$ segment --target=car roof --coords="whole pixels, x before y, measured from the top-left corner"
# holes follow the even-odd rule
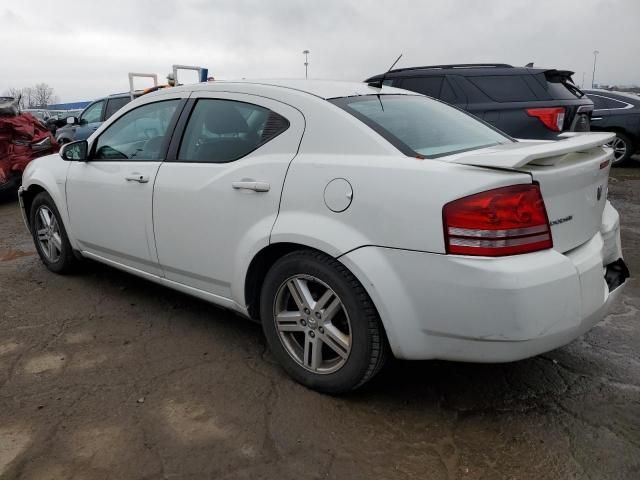
[[[261,86],[267,89],[280,89],[301,92],[325,99],[365,95],[388,94],[419,95],[414,92],[385,86],[381,89],[370,86],[363,82],[326,80],[284,79],[270,79],[244,80],[220,80],[180,86],[173,88],[179,91],[219,91],[233,87],[237,88]],[[167,90],[156,91],[145,96],[166,94]]]
[[[498,64],[484,63],[482,64],[462,64],[440,65],[423,66],[400,68],[389,71],[385,75],[391,78],[399,77],[432,75],[445,74],[451,74],[467,76],[507,75],[537,74],[555,70],[555,69],[535,67],[516,67],[506,64]],[[369,78],[367,81],[380,78],[383,74],[378,74]],[[574,72],[565,72],[570,75]]]

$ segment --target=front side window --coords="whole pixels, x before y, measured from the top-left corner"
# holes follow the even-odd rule
[[[93,104],[86,109],[82,114],[80,118],[80,123],[96,123],[101,121],[102,112],[104,105],[105,101],[100,101]]]
[[[240,159],[277,136],[288,128],[289,122],[282,116],[266,108],[256,105],[237,101],[214,99],[199,99],[190,116],[180,147],[177,161],[192,162],[225,163]]]
[[[388,140],[406,155],[433,158],[469,150],[477,149],[512,142],[509,138],[469,115],[444,103],[420,96],[408,95],[366,95],[367,96],[337,98],[331,101],[364,122]]]
[[[147,104],[129,111],[119,118],[102,133],[96,143],[93,159],[118,160],[161,160],[168,128],[180,100],[176,99]]]

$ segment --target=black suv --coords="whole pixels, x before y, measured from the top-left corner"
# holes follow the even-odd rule
[[[557,139],[559,133],[573,131],[589,131],[593,102],[571,82],[573,72],[561,70],[510,66],[506,64],[455,64],[405,68],[397,69],[369,78],[366,83],[382,82],[382,84],[414,91],[438,99],[467,111],[513,137],[531,139]]]
[[[592,120],[592,130],[616,132],[616,139],[610,144],[614,150],[614,165],[621,165],[629,162],[633,154],[640,150],[640,96],[630,93],[594,89],[585,90],[586,95],[594,102],[594,110]]]

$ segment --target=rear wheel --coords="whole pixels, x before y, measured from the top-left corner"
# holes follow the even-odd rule
[[[34,199],[31,206],[30,219],[31,231],[37,251],[42,261],[48,269],[56,273],[66,273],[70,271],[76,266],[77,260],[70,244],[58,210],[49,194],[41,191]]]
[[[633,143],[630,138],[626,135],[622,133],[616,133],[616,137],[607,145],[612,148],[614,152],[613,166],[623,166],[629,162],[633,153]]]
[[[383,366],[388,348],[380,320],[372,301],[358,280],[338,261],[319,252],[309,251],[297,251],[284,256],[269,271],[264,282],[261,295],[261,316],[263,327],[270,349],[283,367],[293,378],[303,385],[325,393],[343,393],[357,388],[372,378]]]

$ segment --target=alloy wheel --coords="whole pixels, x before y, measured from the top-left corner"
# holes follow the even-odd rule
[[[617,162],[621,160],[626,156],[627,150],[627,146],[625,142],[620,137],[616,137],[611,141],[607,145],[613,149],[614,153],[614,162]]]
[[[38,241],[41,251],[49,263],[56,263],[60,258],[62,251],[62,238],[59,225],[55,215],[46,205],[41,205],[36,213],[35,220],[35,227]]]
[[[309,371],[319,374],[327,374],[335,372],[345,365],[350,353],[352,342],[352,334],[350,319],[340,298],[327,284],[313,276],[300,274],[292,276],[282,283],[278,289],[274,304],[274,319],[279,338],[288,354],[299,364]]]

